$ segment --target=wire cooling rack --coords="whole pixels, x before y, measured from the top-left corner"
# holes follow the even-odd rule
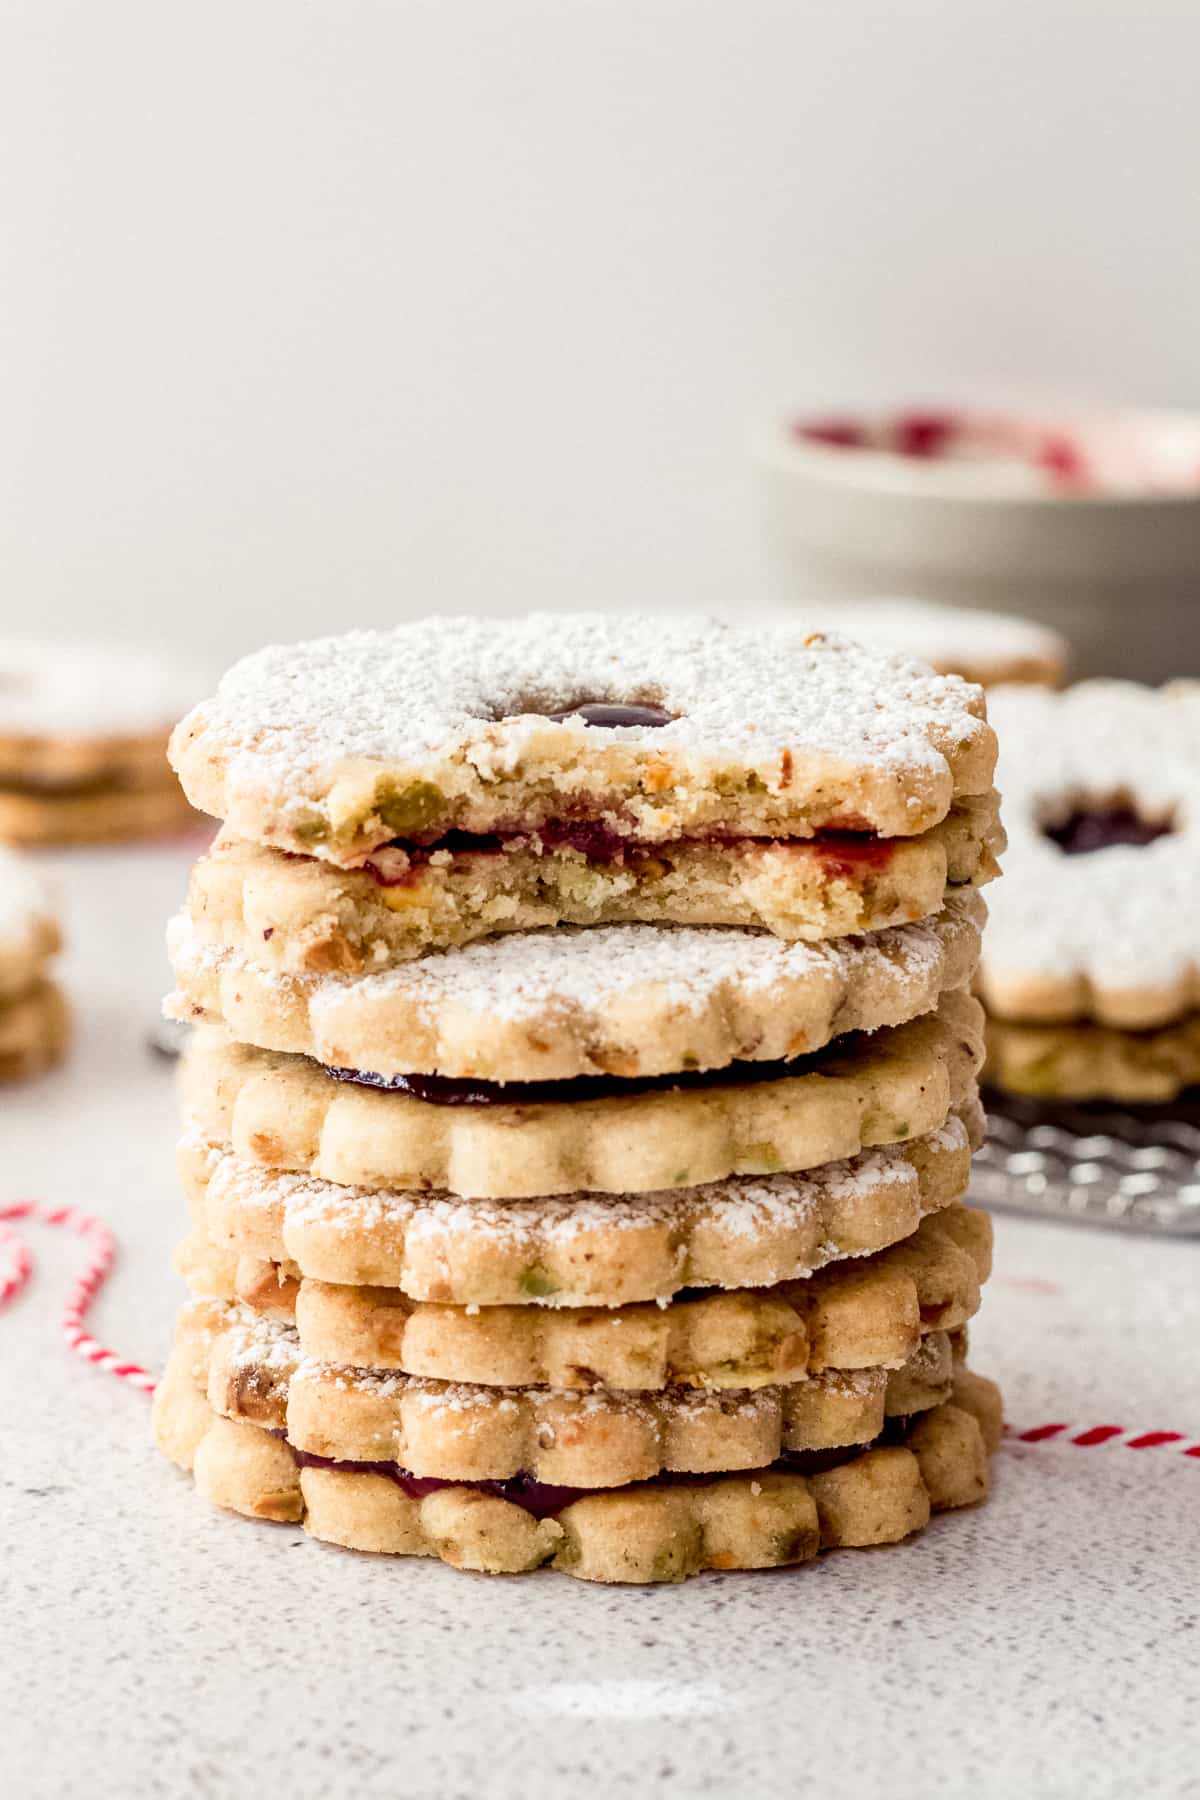
[[[971,1198],[986,1206],[1112,1228],[1167,1235],[1200,1237],[1200,1105],[1193,1103],[1173,1108],[1117,1108],[1101,1105],[1045,1104],[991,1092],[987,1097],[988,1137],[973,1163]]]

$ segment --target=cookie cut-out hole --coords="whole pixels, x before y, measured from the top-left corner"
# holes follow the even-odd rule
[[[499,720],[534,715],[560,723],[581,716],[586,725],[603,729],[636,726],[652,729],[672,723],[679,715],[660,705],[661,693],[653,687],[619,700],[581,694],[566,705],[556,705],[553,696],[530,691],[516,698],[494,715]]]
[[[629,726],[656,728],[670,723],[675,716],[662,707],[655,704],[638,702],[617,703],[604,701],[581,700],[545,715],[556,722],[564,722],[571,717],[580,716],[589,727],[614,728]]]
[[[1131,806],[1075,809],[1064,821],[1042,826],[1042,834],[1053,842],[1067,855],[1087,854],[1115,846],[1144,847],[1175,830],[1174,822],[1170,818],[1153,820],[1144,817]]]

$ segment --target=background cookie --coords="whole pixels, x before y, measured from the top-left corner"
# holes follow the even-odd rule
[[[1067,640],[1056,631],[1026,618],[981,609],[949,606],[905,597],[889,597],[876,600],[840,600],[835,607],[824,608],[807,600],[771,616],[793,627],[802,624],[811,630],[835,630],[883,652],[913,658],[944,674],[955,674],[986,687],[1008,682],[1031,683],[1056,687],[1062,683],[1071,656]]]
[[[30,845],[102,842],[158,835],[195,821],[165,759],[166,743],[172,723],[194,698],[201,680],[154,647],[65,640],[0,639],[0,840]]]

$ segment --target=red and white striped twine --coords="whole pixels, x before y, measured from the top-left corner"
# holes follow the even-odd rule
[[[1117,1444],[1128,1449],[1141,1450],[1167,1447],[1189,1458],[1200,1459],[1200,1442],[1188,1438],[1186,1434],[1170,1430],[1130,1431],[1122,1426],[1109,1424],[1092,1426],[1081,1430],[1068,1423],[1056,1422],[1042,1425],[1011,1434],[1012,1441],[1035,1444],[1053,1440],[1085,1448],[1090,1448],[1106,1444]]]
[[[62,1314],[61,1329],[66,1346],[88,1363],[145,1392],[153,1392],[156,1382],[154,1375],[103,1346],[85,1329],[84,1318],[111,1268],[116,1250],[115,1238],[103,1220],[66,1206],[50,1208],[28,1200],[0,1206],[0,1308],[14,1298],[27,1283],[33,1271],[33,1259],[22,1237],[11,1227],[11,1221],[28,1220],[72,1231],[86,1241],[92,1252],[91,1259],[70,1291]]]

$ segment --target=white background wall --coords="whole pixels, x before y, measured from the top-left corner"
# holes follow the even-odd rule
[[[429,608],[760,599],[769,580],[745,446],[757,419],[794,402],[1056,391],[1075,399],[1200,403],[1200,1],[901,0],[134,0],[0,0],[0,597],[5,626],[168,634],[204,654]]]

